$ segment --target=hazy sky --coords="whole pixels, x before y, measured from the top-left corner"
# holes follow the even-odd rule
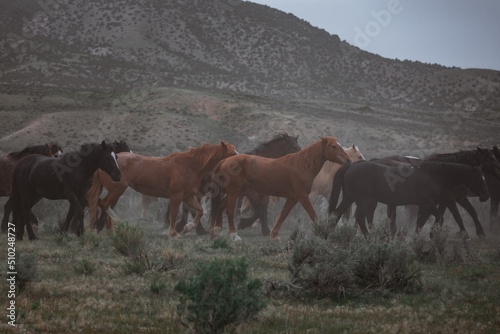
[[[486,68],[500,70],[500,0],[250,0],[253,2],[267,5],[292,14],[309,22],[314,26],[324,29],[330,33],[339,35],[340,39],[357,46],[364,50],[390,58],[417,60],[428,63],[433,63],[464,68]]]

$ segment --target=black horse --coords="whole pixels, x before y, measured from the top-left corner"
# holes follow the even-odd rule
[[[70,208],[65,221],[64,230],[68,230],[71,219],[76,211],[79,223],[76,235],[80,235],[84,232],[83,221],[84,215],[82,205],[87,189],[88,181],[95,171],[100,168],[107,172],[114,180],[118,181],[121,175],[112,146],[103,142],[99,144],[86,144],[81,146],[80,150],[64,154],[62,157],[56,159],[36,154],[28,156],[18,163],[14,171],[12,186],[13,221],[16,228],[16,236],[18,240],[22,240],[25,226],[30,240],[36,239],[29,218],[29,213],[32,207],[42,198],[47,198],[52,200],[67,199],[70,203]]]
[[[12,176],[16,165],[25,157],[32,154],[39,154],[50,157],[60,157],[62,154],[62,148],[56,143],[48,143],[44,145],[30,146],[18,152],[11,152],[0,159],[0,196],[10,196],[4,206],[4,215],[2,220],[1,229],[3,233],[7,233],[7,227],[10,215],[12,211],[12,203],[10,199],[12,182]],[[34,224],[38,224],[38,220],[31,211],[30,213],[30,218]]]
[[[113,151],[117,154],[123,152],[128,152],[132,153],[131,149],[125,141],[121,140],[122,141],[115,141],[111,144]],[[97,220],[96,224],[97,232],[101,231],[104,227],[104,215],[100,215],[102,216]],[[82,209],[88,208],[88,201],[86,195],[82,200]],[[73,230],[74,223],[78,224],[78,218],[75,214],[72,219],[70,225]],[[87,188],[85,192],[86,194],[92,185],[93,173],[88,181]]]
[[[495,222],[498,220],[498,212],[500,200],[500,179],[495,176],[491,174],[485,174],[485,178],[489,193],[490,193],[491,204],[490,211],[490,230],[493,230]],[[500,160],[500,151],[495,144],[492,151],[499,162]]]
[[[476,150],[462,151],[444,154],[435,154],[428,157],[424,160],[430,161],[458,163],[473,166],[481,167],[485,177],[496,178],[500,181],[500,162],[496,159],[494,154],[491,150],[478,148]],[[457,202],[467,211],[472,218],[475,225],[477,236],[481,238],[486,237],[483,228],[476,211],[468,199],[469,190],[464,185],[460,185],[451,189],[444,193],[439,205],[440,214],[443,214],[448,208],[462,231],[467,235],[462,218],[456,205]],[[424,219],[428,219],[429,213]]]
[[[278,158],[291,153],[295,153],[301,150],[298,140],[298,136],[291,136],[286,133],[276,134],[270,141],[261,143],[254,149],[246,154],[256,155],[269,158]],[[243,229],[252,225],[259,218],[262,226],[262,234],[268,236],[270,232],[267,221],[267,212],[269,196],[263,195],[251,190],[248,190],[242,195],[248,198],[253,209],[253,214],[251,217],[241,218],[237,229]],[[177,223],[176,228],[178,232],[182,231],[184,226],[187,222],[187,216],[191,209],[184,205],[183,217],[181,221]],[[204,196],[210,188],[211,173],[201,183],[199,195]],[[196,231],[198,235],[209,234],[199,223]]]
[[[329,212],[334,214],[337,223],[342,215],[352,203],[357,203],[355,218],[365,236],[368,232],[365,222],[366,216],[378,202],[393,206],[408,205],[414,204],[419,206],[419,210],[430,211],[439,222],[442,218],[436,207],[440,198],[444,192],[458,185],[465,185],[484,201],[488,200],[488,192],[480,169],[460,164],[428,162],[423,162],[416,166],[411,166],[412,171],[400,182],[392,183],[388,181],[387,175],[397,175],[399,167],[391,167],[369,162],[361,162],[350,165],[344,165],[338,170],[333,182],[329,205]],[[417,231],[424,225],[420,214],[417,223]],[[343,200],[337,208],[337,203],[341,189],[343,193]]]

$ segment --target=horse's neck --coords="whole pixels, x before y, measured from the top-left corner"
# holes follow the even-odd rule
[[[479,153],[476,149],[472,151],[463,151],[455,153],[449,154],[439,155],[433,158],[434,161],[449,162],[455,163],[466,164],[476,166],[480,165]]]
[[[301,167],[309,174],[314,178],[320,171],[324,164],[326,160],[323,154],[321,144],[322,146],[322,141],[315,143],[293,155],[292,156],[294,161],[296,161],[296,165]]]
[[[468,176],[467,171],[468,173],[468,168],[461,168],[466,166],[459,164],[454,164],[455,167],[451,167],[454,165],[441,165],[437,164],[439,165],[432,166],[432,173],[437,181],[442,183],[445,188],[448,189],[458,185],[465,184]]]
[[[94,153],[92,153],[89,155],[83,155],[78,151],[73,152],[67,154],[73,155],[68,157],[66,156],[61,157],[60,160],[64,161],[70,167],[81,171],[84,178],[90,178],[95,172],[99,167],[98,159],[95,158]],[[73,160],[73,163],[69,162]],[[79,163],[75,162],[79,161]],[[73,167],[72,165],[76,165]]]

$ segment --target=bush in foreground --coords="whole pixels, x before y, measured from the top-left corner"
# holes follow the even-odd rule
[[[387,240],[379,236],[384,233],[373,232],[373,237],[366,240],[362,237],[354,237],[356,230],[353,226],[343,226],[333,229],[328,227],[328,222],[321,222],[315,227],[313,236],[297,242],[293,249],[292,256],[289,268],[293,277],[293,283],[299,285],[306,291],[323,296],[337,297],[354,296],[369,291],[389,291],[407,288],[418,281],[419,271],[412,251],[404,244],[396,240]]]
[[[238,260],[216,260],[208,263],[198,262],[195,274],[187,280],[181,281],[176,285],[175,290],[181,293],[178,310],[181,321],[193,324],[195,331],[205,333],[218,333],[231,325],[240,323],[253,317],[265,307],[266,303],[261,291],[261,280],[249,280],[247,276],[248,263],[244,257]]]

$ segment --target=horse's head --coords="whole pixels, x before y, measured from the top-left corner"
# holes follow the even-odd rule
[[[481,168],[475,167],[471,167],[472,169],[472,177],[468,180],[467,187],[474,193],[478,196],[481,202],[486,202],[489,198],[489,194],[487,186],[485,182],[484,176],[482,172]]]
[[[123,141],[114,141],[112,145],[113,149],[115,153],[119,153],[126,152],[133,153],[126,142],[122,140]]]
[[[355,145],[353,144],[350,148],[346,150],[344,149],[347,153],[349,155],[350,159],[351,162],[364,161],[365,159],[363,155]]]
[[[240,154],[236,151],[235,146],[232,145],[224,142],[225,141],[221,141],[220,146],[221,144],[222,154],[222,159],[223,159],[236,155]]]
[[[47,144],[50,148],[50,153],[52,157],[54,157],[58,158],[62,156],[63,155],[63,151],[60,145],[56,143],[50,143],[52,144]]]
[[[101,150],[99,160],[99,168],[106,172],[106,173],[110,175],[113,181],[119,181],[121,177],[121,173],[117,161],[117,156],[112,147],[112,146],[102,141],[101,146]]]
[[[336,138],[328,137],[320,137],[322,144],[322,148],[325,159],[334,162],[341,164],[350,163],[351,161],[349,156],[343,148],[337,141]]]
[[[478,147],[477,148],[477,149],[480,155],[480,165],[483,171],[492,174],[498,178],[500,179],[500,163],[495,156],[494,152],[491,151],[487,149],[482,149]],[[497,150],[498,152],[498,147]]]

